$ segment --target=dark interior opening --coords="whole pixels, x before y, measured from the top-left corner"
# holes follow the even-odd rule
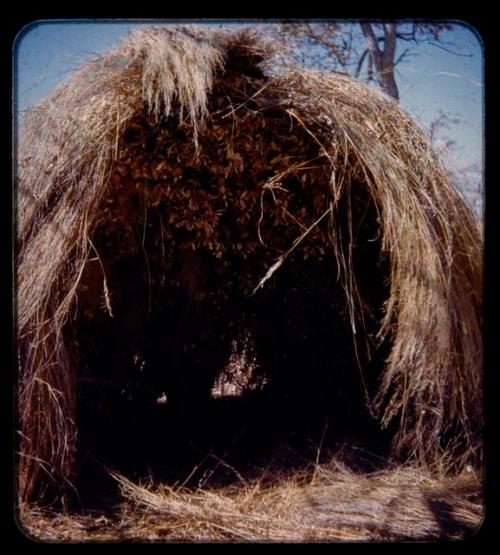
[[[261,289],[252,295],[247,283],[256,284],[298,233],[287,235],[278,230],[274,214],[264,214],[266,249],[246,249],[250,242],[257,242],[256,216],[242,229],[227,210],[217,221],[228,243],[242,245],[221,255],[196,246],[189,225],[176,229],[167,245],[163,240],[164,229],[170,222],[162,215],[162,204],[154,205],[148,196],[159,183],[146,179],[140,189],[124,181],[129,190],[116,192],[118,216],[101,222],[94,233],[95,256],[90,258],[78,292],[78,308],[72,325],[79,355],[77,371],[77,422],[79,437],[79,465],[76,483],[84,502],[90,502],[94,492],[103,491],[99,461],[136,478],[151,476],[162,481],[193,486],[239,480],[238,476],[258,474],[274,460],[290,471],[317,456],[319,446],[325,452],[351,441],[382,457],[388,450],[390,434],[381,430],[366,401],[374,393],[386,349],[375,344],[374,336],[387,294],[388,261],[381,259],[376,209],[362,184],[353,184],[335,212],[336,221],[325,219],[304,243],[291,254]],[[351,260],[358,279],[359,294],[366,306],[364,326],[357,320],[358,338],[355,346],[345,292],[330,239],[332,224],[346,239],[352,235]],[[184,168],[185,180],[206,185],[210,175],[205,168]],[[314,222],[319,214],[313,202],[305,195],[304,204]],[[283,185],[290,191],[303,185],[292,177]],[[134,129],[124,137],[136,144],[141,135]],[[304,255],[307,243],[314,242],[313,256]]]
[[[362,444],[366,450],[383,456],[388,446],[388,440],[367,408],[366,395],[374,392],[380,359],[368,363],[362,352],[363,378],[357,360],[342,289],[337,280],[333,254],[322,261],[290,261],[274,276],[273,283],[247,301],[238,296],[221,311],[204,298],[190,307],[185,292],[174,285],[150,313],[146,309],[148,292],[141,289],[139,276],[141,265],[139,258],[121,262],[118,275],[125,290],[122,304],[115,305],[112,319],[103,309],[98,320],[82,323],[78,334],[84,366],[78,384],[78,423],[80,442],[80,482],[95,481],[95,458],[135,477],[152,476],[175,483],[184,479],[198,466],[189,483],[196,486],[218,459],[250,476],[261,471],[279,451],[288,454],[282,464],[290,469],[315,456],[320,443],[325,453],[349,440]],[[236,352],[236,373],[252,371],[250,378],[244,376],[236,394],[213,393],[217,380],[223,381],[230,362],[231,346]],[[223,464],[211,478],[215,480],[237,480],[236,474]],[[88,485],[79,490],[90,493],[94,487]],[[242,352],[246,341],[250,354]]]

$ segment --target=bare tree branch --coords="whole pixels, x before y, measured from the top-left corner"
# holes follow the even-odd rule
[[[373,79],[373,60],[371,55],[370,54],[368,61],[368,68],[367,77],[369,82],[371,82]]]
[[[408,56],[410,52],[410,48],[406,48],[400,55],[396,60],[394,63],[394,66],[396,66]]]
[[[368,49],[365,49],[358,61],[357,66],[355,72],[355,77],[358,78],[362,68],[362,66],[368,54]]]
[[[282,26],[288,34],[308,49],[305,58],[308,64],[330,69],[336,71],[340,69],[357,77],[361,75],[368,81],[375,80],[383,91],[394,98],[399,100],[399,94],[395,72],[396,66],[406,60],[412,51],[408,47],[399,53],[398,47],[405,43],[417,47],[424,43],[432,45],[458,56],[470,58],[471,54],[463,54],[450,49],[448,44],[443,44],[442,33],[453,28],[451,24],[429,22],[396,22],[366,21],[327,24],[304,22],[300,24],[291,22]],[[300,51],[294,54],[297,59],[300,55]]]
[[[394,60],[396,48],[396,27],[394,23],[389,23],[384,25],[384,35],[385,39],[384,42],[383,55],[383,59],[382,57],[384,67],[387,68],[394,65]]]
[[[368,48],[372,53],[375,52],[381,55],[381,52],[378,46],[378,40],[375,35],[371,23],[360,23],[361,28],[366,38],[367,38]]]
[[[447,48],[440,44],[432,42],[429,42],[430,45],[441,49],[457,56],[464,57],[473,57],[473,54],[466,54],[457,52]]]

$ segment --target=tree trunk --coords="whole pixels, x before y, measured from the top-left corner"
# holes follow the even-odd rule
[[[399,101],[399,93],[394,74],[396,45],[396,25],[392,23],[384,24],[384,31],[383,50],[380,48],[371,23],[360,23],[363,33],[367,40],[367,48],[371,59],[375,68],[377,79],[383,91],[390,96]]]

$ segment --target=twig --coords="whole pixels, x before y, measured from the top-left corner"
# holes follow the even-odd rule
[[[103,276],[103,285],[105,304],[109,314],[111,318],[113,318],[113,314],[110,300],[109,291],[107,283],[106,275],[102,261],[99,254],[90,237],[86,237],[88,241],[95,252],[102,270]]]
[[[268,270],[257,286],[253,289],[252,296],[266,283],[279,268],[287,257],[291,254],[307,235],[333,210],[331,205],[303,234],[294,240],[292,245],[289,250],[284,253]]]

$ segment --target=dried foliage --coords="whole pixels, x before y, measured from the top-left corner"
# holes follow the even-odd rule
[[[120,486],[122,498],[110,513],[96,512],[55,514],[50,511],[24,506],[20,512],[20,522],[27,534],[40,540],[55,542],[80,541],[201,542],[347,542],[463,539],[475,533],[481,525],[483,513],[480,477],[472,472],[465,472],[452,478],[433,475],[419,467],[408,467],[362,474],[354,473],[342,458],[334,457],[328,463],[316,464],[292,475],[264,474],[259,479],[230,486],[193,490],[150,483],[136,484],[120,474],[113,474]]]
[[[75,320],[92,321],[100,311],[114,318],[119,291],[115,262],[142,252],[148,266],[149,306],[154,302],[154,291],[169,274],[175,249],[205,249],[221,262],[219,269],[221,287],[211,293],[215,307],[235,286],[244,296],[272,285],[274,273],[297,258],[320,259],[333,251],[354,338],[360,352],[369,349],[374,357],[378,346],[366,336],[363,325],[373,311],[362,287],[363,276],[356,272],[357,234],[369,209],[377,215],[371,223],[380,243],[380,258],[388,263],[388,294],[376,341],[391,345],[373,406],[383,425],[398,421],[393,451],[429,463],[444,459],[460,467],[480,454],[482,339],[481,334],[482,242],[476,221],[448,181],[418,125],[390,98],[347,77],[294,69],[268,76],[263,69],[274,48],[251,31],[229,33],[188,29],[136,31],[109,53],[92,61],[28,114],[20,134],[19,149],[17,256],[17,316],[19,353],[20,497],[35,498],[48,490],[59,496],[72,482],[75,454],[75,373],[79,368],[79,352],[70,331]],[[169,492],[165,504],[176,501]]]

